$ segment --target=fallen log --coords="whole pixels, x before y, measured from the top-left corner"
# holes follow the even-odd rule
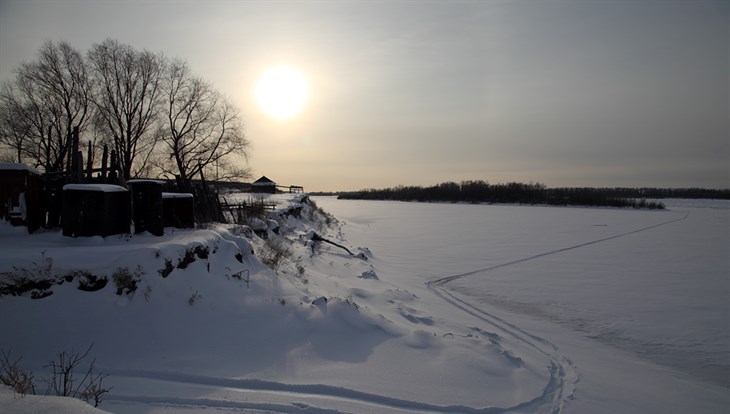
[[[352,256],[361,257],[352,253],[348,248],[344,246],[327,239],[322,237],[317,233],[315,231],[312,236],[312,240],[318,242],[324,242],[335,246],[345,250],[346,251]]]

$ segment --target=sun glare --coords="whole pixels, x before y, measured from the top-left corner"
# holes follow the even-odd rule
[[[263,73],[256,85],[255,93],[258,104],[262,110],[275,119],[280,120],[285,120],[295,116],[306,102],[308,98],[307,84],[303,75],[297,70],[293,68],[285,66],[282,66],[270,69]]]

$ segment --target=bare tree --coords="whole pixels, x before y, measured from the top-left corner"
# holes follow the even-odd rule
[[[125,179],[129,179],[145,169],[155,143],[154,136],[159,106],[161,77],[165,66],[165,58],[161,55],[156,55],[148,51],[137,51],[131,46],[122,44],[115,40],[108,39],[101,43],[93,45],[88,55],[95,87],[93,100],[97,110],[98,126],[109,133],[113,139],[113,146],[117,153],[120,172]]]
[[[18,67],[14,84],[6,84],[0,92],[0,109],[14,119],[12,123],[2,122],[4,144],[13,146],[20,155],[25,154],[31,162],[43,167],[48,171],[62,170],[71,150],[71,134],[74,129],[84,130],[90,118],[90,88],[86,68],[81,54],[66,42],[55,43],[48,41],[40,48],[37,61],[22,64]]]
[[[19,65],[15,81],[4,84],[0,92],[0,146],[13,150],[13,159],[44,167],[46,171],[62,171],[72,154],[71,134],[77,127],[82,135],[86,129],[93,132],[93,141],[106,138],[116,151],[120,176],[130,178],[142,172],[149,173],[152,153],[164,153],[163,162],[156,163],[163,173],[177,175],[185,187],[200,173],[219,179],[243,178],[249,175],[244,161],[249,151],[249,143],[244,134],[239,111],[229,100],[201,78],[193,75],[185,63],[177,60],[168,64],[164,57],[108,39],[90,49],[86,63],[81,54],[65,42],[47,42],[39,51],[37,60]],[[88,153],[93,155],[94,145]],[[157,142],[159,151],[154,151]]]
[[[0,139],[2,143],[13,150],[19,162],[26,161],[37,166],[44,166],[49,170],[57,159],[63,160],[65,154],[58,152],[59,146],[57,141],[51,139],[51,135],[54,131],[52,126],[57,121],[43,98],[43,94],[37,86],[24,77],[18,76],[15,83],[5,82],[0,93]]]
[[[36,130],[43,130],[50,127],[51,132],[40,141],[40,152],[46,156],[44,165],[48,171],[56,171],[63,168],[64,159],[68,157],[71,150],[71,136],[74,129],[84,130],[89,120],[90,91],[87,72],[81,53],[66,42],[55,44],[50,41],[41,46],[38,62],[22,64],[18,72],[19,81],[32,104],[28,109],[36,113],[36,117],[40,116],[44,108],[53,121],[49,126],[36,121]],[[39,136],[43,136],[41,131],[37,131]],[[55,141],[51,136],[55,134]]]
[[[0,144],[12,151],[12,155],[4,154],[4,158],[12,159],[12,161],[20,163],[25,160],[28,145],[32,145],[31,140],[29,123],[24,119],[23,112],[16,96],[16,90],[11,83],[7,82],[3,84],[3,88],[0,94]]]
[[[201,78],[194,76],[184,62],[175,60],[169,65],[164,79],[165,107],[166,122],[159,134],[169,153],[169,162],[163,168],[163,172],[178,175],[183,186],[189,186],[190,181],[203,170],[215,166],[230,166],[228,157],[235,154],[247,157],[249,143],[244,135],[239,113],[232,103]]]

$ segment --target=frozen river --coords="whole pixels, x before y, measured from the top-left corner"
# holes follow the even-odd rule
[[[0,350],[14,350],[38,379],[47,374],[48,358],[61,350],[87,349],[90,345],[112,389],[101,408],[116,413],[206,413],[232,409],[239,412],[358,413],[388,414],[449,412],[453,413],[556,414],[728,413],[730,406],[730,202],[668,200],[665,212],[622,209],[352,201],[319,196],[313,199],[340,222],[328,227],[311,204],[278,196],[279,203],[302,207],[298,216],[278,217],[279,233],[269,232],[266,241],[244,227],[224,224],[189,230],[167,229],[163,237],[147,235],[71,238],[52,231],[29,235],[10,226],[2,228],[0,270],[6,278],[64,276],[44,299],[7,295],[0,298],[0,322],[11,335],[0,336]],[[114,279],[134,269],[138,293],[120,295],[112,285],[92,293],[78,289],[82,282],[69,279],[99,275]],[[38,412],[33,399],[18,399],[8,388],[0,389],[0,412]],[[276,271],[261,263],[276,242],[287,249]],[[314,241],[315,230],[341,247]],[[250,281],[233,277],[247,270]]]
[[[727,396],[730,385],[730,203],[723,201],[665,200],[667,211],[496,205],[482,205],[341,200],[319,196],[316,203],[345,223],[346,237],[354,245],[368,246],[380,262],[381,269],[388,269],[406,285],[442,279],[445,287],[478,307],[488,307],[508,319],[538,331],[548,331],[554,342],[561,343],[562,331],[581,339],[579,345],[574,341],[564,347],[602,347],[636,361],[644,361],[658,371],[666,367],[667,377],[686,376],[688,381],[703,389],[712,389]],[[671,392],[671,386],[656,391],[658,397]]]

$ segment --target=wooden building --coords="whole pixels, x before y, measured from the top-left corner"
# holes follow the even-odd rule
[[[117,234],[126,234],[130,233],[131,216],[130,211],[130,196],[128,190],[119,186],[107,184],[68,184],[63,187],[63,206],[61,222],[64,236],[76,237],[83,236],[107,236]]]
[[[5,220],[15,225],[27,226],[29,232],[33,232],[45,224],[43,204],[43,176],[39,171],[24,164],[16,163],[0,163],[0,218]]]
[[[187,193],[176,193],[162,192],[162,205],[163,223],[164,227],[187,228],[195,228],[195,217],[194,198],[193,194]]]
[[[276,193],[276,183],[271,180],[265,176],[262,177],[255,181],[251,185],[251,192],[256,193]]]

